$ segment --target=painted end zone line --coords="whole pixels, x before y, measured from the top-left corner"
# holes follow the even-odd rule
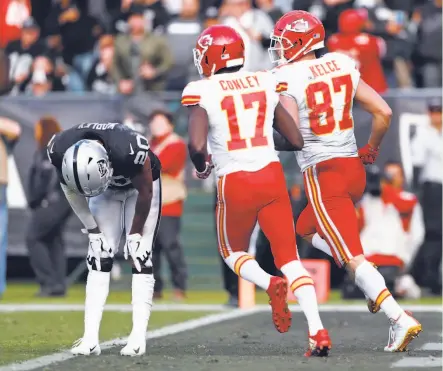
[[[84,304],[0,304],[0,312],[45,312],[84,311]],[[153,311],[164,311],[168,312],[173,311],[225,311],[232,309],[224,305],[198,304],[153,304]],[[338,304],[336,305],[319,305],[320,312],[368,312],[367,305],[354,305]],[[442,312],[442,307],[438,305],[403,305],[402,307],[413,312]],[[133,307],[129,304],[110,304],[105,306],[105,311],[118,312],[131,312]],[[271,311],[270,305],[257,305],[252,308],[261,311]],[[299,305],[291,304],[290,309],[294,312],[301,312]]]
[[[235,309],[225,313],[214,314],[172,325],[161,328],[147,333],[147,339],[153,339],[176,334],[186,331],[193,330],[201,327],[247,316],[261,311],[257,308],[253,308],[248,310]],[[41,357],[20,363],[13,364],[2,367],[0,367],[0,371],[24,371],[33,370],[37,368],[44,367],[59,362],[63,362],[76,357],[68,351],[65,351]],[[105,342],[100,345],[102,350],[108,349],[117,346],[126,344],[127,338],[119,338]]]

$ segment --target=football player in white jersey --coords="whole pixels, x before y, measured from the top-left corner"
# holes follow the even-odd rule
[[[272,62],[279,64],[273,71],[279,81],[287,83],[287,90],[281,93],[280,102],[298,123],[305,143],[302,151],[296,152],[297,160],[304,175],[305,187],[309,203],[297,221],[296,232],[315,246],[333,256],[338,265],[345,267],[355,276],[355,283],[364,293],[370,302],[370,310],[375,313],[381,308],[391,322],[389,343],[384,350],[389,352],[404,351],[409,343],[421,332],[423,326],[399,306],[386,287],[384,278],[364,257],[359,235],[356,213],[354,205],[361,197],[365,188],[366,178],[363,164],[371,164],[376,160],[381,142],[390,125],[391,109],[383,99],[362,80],[353,60],[344,54],[329,53],[317,59],[314,51],[324,47],[325,31],[321,22],[312,14],[302,11],[293,11],[284,15],[275,25],[271,38],[270,54]],[[352,106],[354,99],[373,116],[372,132],[366,145],[358,151],[353,128]]]
[[[244,44],[240,35],[229,26],[214,26],[207,29],[199,36],[194,53],[195,63],[203,79],[189,84],[183,91],[182,104],[189,107],[189,148],[190,156],[200,178],[208,177],[214,165],[218,181],[217,228],[219,250],[227,265],[238,275],[267,291],[272,308],[274,325],[279,332],[287,332],[292,321],[287,302],[288,281],[306,317],[311,335],[310,347],[306,355],[326,356],[331,346],[328,331],[323,327],[318,311],[317,300],[312,278],[300,262],[296,245],[292,212],[283,170],[274,147],[274,128],[278,131],[279,145],[283,142],[285,150],[300,150],[304,144],[301,135],[294,121],[279,102],[279,92],[285,90],[286,84],[277,82],[271,72],[250,72],[241,70],[245,60]],[[267,274],[252,256],[247,254],[250,238],[257,221],[269,240],[277,268],[285,275],[287,280]],[[212,152],[212,159],[208,158],[207,145],[208,138]]]

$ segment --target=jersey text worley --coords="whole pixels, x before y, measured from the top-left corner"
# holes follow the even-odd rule
[[[183,92],[182,101],[183,106],[199,105],[206,110],[210,125],[208,139],[217,176],[221,176],[238,171],[258,171],[272,162],[279,161],[274,147],[273,136],[273,128],[274,112],[279,99],[278,92],[284,89],[284,84],[278,85],[274,76],[269,72],[254,72],[240,71],[238,72],[215,75],[209,78],[189,83]]]
[[[277,67],[273,71],[278,81],[287,81],[287,90],[280,93],[294,98],[298,105],[300,130],[304,140],[304,148],[296,153],[297,161],[302,171],[318,163],[332,158],[343,157],[357,157],[357,151],[352,114],[353,99],[360,79],[360,74],[353,59],[341,53],[329,53],[318,59],[302,61]]]

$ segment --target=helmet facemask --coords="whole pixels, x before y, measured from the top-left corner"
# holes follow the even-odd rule
[[[211,35],[203,35],[198,39],[197,43],[196,48],[193,49],[193,53],[194,63],[200,75],[200,76],[204,76],[204,73],[202,65],[203,59],[204,58],[209,46],[213,44],[213,39]]]
[[[206,50],[203,51],[203,52],[196,48],[194,48],[193,51],[193,56],[194,64],[196,67],[200,76],[203,76],[203,69],[201,65]]]
[[[301,19],[289,24],[287,24],[279,37],[273,33],[271,35],[271,43],[268,49],[270,57],[272,63],[277,63],[279,66],[293,61],[310,52],[324,47],[324,43],[323,41],[315,43],[311,48],[311,44],[320,36],[318,34],[314,34],[303,46],[303,37],[309,30],[309,25],[305,20]],[[288,58],[284,55],[291,49],[299,46],[298,52],[294,50],[294,54]]]
[[[271,41],[270,46],[268,49],[269,56],[272,63],[280,65],[284,64],[288,62],[284,55],[286,50],[288,50],[294,46],[291,43],[288,39],[283,40],[283,36],[277,36],[271,33]],[[286,47],[283,45],[284,41],[288,46]]]

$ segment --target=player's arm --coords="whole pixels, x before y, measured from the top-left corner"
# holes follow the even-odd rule
[[[132,178],[131,177],[131,181],[134,187],[138,191],[138,195],[135,207],[135,213],[130,231],[130,235],[137,234],[143,235],[143,230],[145,223],[150,211],[153,192],[153,180],[151,168],[151,162],[148,155],[141,171],[141,172]]]
[[[295,100],[287,96],[280,96],[280,101],[275,108],[274,119],[274,141],[276,150],[281,151],[297,151],[303,149],[304,141],[297,124],[298,120],[298,106]]]
[[[89,208],[88,202],[86,197],[78,194],[70,189],[61,181],[60,182],[61,187],[72,209],[84,226],[88,233],[95,234],[101,233],[93,216]]]
[[[356,91],[355,98],[363,108],[373,116],[372,125],[372,129],[368,144],[372,149],[378,149],[390,125],[392,110],[384,99],[374,90],[360,78]]]
[[[54,150],[54,147],[56,135],[54,135],[49,142],[47,146],[47,155],[50,162],[56,169],[59,176],[60,184],[66,198],[72,209],[84,226],[88,233],[97,234],[101,232],[89,208],[88,202],[86,197],[71,190],[65,183],[61,174],[61,166],[63,158],[63,154]]]
[[[197,105],[189,106],[189,114],[188,134],[189,138],[188,145],[188,151],[192,162],[198,173],[201,173],[205,171],[207,166],[207,162],[209,157],[207,150],[207,138],[209,130],[209,121],[207,113],[205,109]]]

